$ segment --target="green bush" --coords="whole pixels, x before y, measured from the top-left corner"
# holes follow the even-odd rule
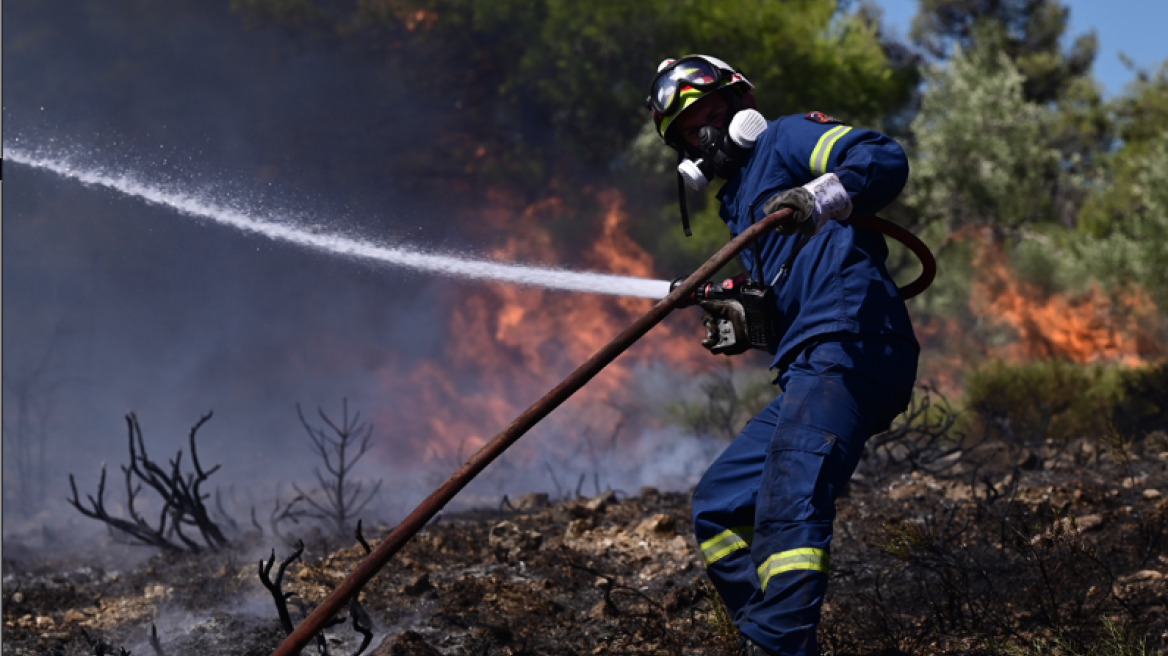
[[[1115,427],[1122,435],[1138,439],[1153,431],[1168,431],[1168,361],[1158,365],[1125,371],[1122,382],[1123,395],[1113,413]]]
[[[989,438],[1025,445],[1039,444],[1044,441],[1109,435],[1117,432],[1125,438],[1138,439],[1152,431],[1168,429],[1168,363],[1136,368],[1112,364],[1082,364],[1064,360],[1046,360],[1021,363],[990,362],[967,373],[965,394],[962,405],[969,415],[968,429]]]
[[[1108,365],[1085,365],[1063,360],[1047,360],[1022,363],[993,362],[976,368],[967,374],[964,406],[972,415],[973,430],[980,430],[985,437],[1025,445],[1039,444],[1048,439],[1062,440],[1077,437],[1103,434],[1110,429],[1109,422],[1122,395],[1119,368]]]

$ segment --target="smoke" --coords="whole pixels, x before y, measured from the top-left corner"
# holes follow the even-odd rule
[[[110,469],[107,504],[125,500],[117,466],[128,462],[126,412],[136,412],[152,457],[163,463],[188,448],[188,432],[204,413],[215,412],[197,437],[204,466],[224,465],[209,483],[232,491],[238,520],[254,505],[263,513],[292,479],[311,485],[316,461],[294,407],[338,415],[343,400],[372,420],[381,448],[354,472],[362,480],[385,479],[375,517],[389,522],[424,496],[426,487],[451,472],[454,463],[413,461],[411,445],[427,437],[381,418],[405,415],[418,404],[404,382],[387,398],[384,383],[425,363],[454,374],[462,364],[444,351],[449,342],[467,338],[448,327],[451,305],[477,296],[480,283],[385,266],[373,259],[343,258],[264,234],[223,229],[178,217],[172,206],[148,203],[108,187],[88,185],[9,161],[4,168],[3,310],[4,532],[43,546],[104,532],[65,504],[72,472],[82,495],[95,492],[102,462]],[[392,67],[324,44],[307,45],[277,31],[245,29],[222,3],[47,0],[6,6],[3,72],[6,159],[35,146],[72,171],[139,172],[153,188],[217,199],[217,209],[273,221],[292,216],[303,240],[376,238],[380,244],[412,244],[425,253],[491,251],[480,230],[469,229],[459,163],[444,157],[442,117],[458,97],[428,97],[397,85]],[[560,449],[595,409],[568,405],[489,471],[465,502],[528,489],[574,489],[581,473],[602,487],[630,488],[667,479],[693,483],[685,466],[667,463],[686,452],[663,427],[644,432],[585,436],[597,451],[585,456]],[[461,380],[464,385],[507,386],[508,381],[484,377]],[[481,422],[487,435],[502,427]]]

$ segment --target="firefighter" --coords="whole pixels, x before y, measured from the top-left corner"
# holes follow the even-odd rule
[[[884,264],[888,252],[882,234],[848,223],[848,217],[871,216],[898,196],[909,174],[905,153],[895,141],[880,132],[853,127],[818,111],[767,120],[757,112],[750,81],[726,63],[711,56],[694,55],[661,62],[647,100],[660,138],[679,153],[678,181],[699,189],[717,176],[727,180],[718,193],[720,214],[733,236],[779,208],[792,207],[794,222],[763,237],[741,254],[743,266],[752,280],[770,289],[776,344],[771,347],[779,395],[746,426],[704,474],[694,491],[692,505],[696,536],[710,577],[741,633],[741,654],[817,655],[816,633],[828,580],[835,502],[856,468],[866,439],[886,428],[907,407],[915,380],[919,348],[904,304]],[[708,315],[725,311],[716,303],[702,305]],[[688,234],[688,222],[682,190],[682,218]]]

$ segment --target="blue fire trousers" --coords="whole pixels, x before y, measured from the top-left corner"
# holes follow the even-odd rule
[[[696,535],[712,581],[742,633],[760,646],[782,656],[815,656],[818,652],[816,630],[827,585],[835,502],[857,466],[867,438],[888,428],[892,420],[908,406],[915,379],[919,346],[912,340],[899,337],[851,337],[826,339],[803,350],[777,380],[783,392],[754,418],[709,468],[694,491],[692,506]]]

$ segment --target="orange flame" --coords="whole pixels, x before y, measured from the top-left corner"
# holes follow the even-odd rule
[[[394,460],[413,464],[421,460],[456,466],[645,311],[654,301],[476,281],[447,291],[439,302],[447,311],[449,336],[439,357],[404,366],[408,353],[378,367],[382,397],[401,401],[376,423],[396,433]],[[953,398],[961,393],[961,372],[970,364],[988,358],[1022,361],[1043,358],[1064,358],[1079,362],[1114,362],[1135,366],[1166,355],[1165,346],[1154,337],[1163,329],[1155,304],[1140,290],[1110,297],[1096,286],[1076,295],[1046,295],[1038,287],[1024,283],[1008,263],[1000,244],[986,242],[979,250],[969,304],[970,317],[918,319],[916,329],[923,346],[921,378]],[[653,258],[629,237],[623,199],[613,190],[596,193],[600,211],[594,215],[552,197],[527,206],[499,191],[488,195],[487,209],[475,217],[477,224],[496,234],[511,235],[490,252],[495,259],[555,265],[564,261],[593,270],[643,277],[654,277]],[[566,454],[579,453],[583,440],[649,426],[655,419],[643,417],[628,423],[639,367],[663,362],[687,374],[708,370],[722,361],[697,347],[697,322],[659,325],[541,424],[541,430],[555,432],[554,447]],[[562,253],[549,227],[566,220],[597,227],[578,231],[591,237],[571,256]],[[522,443],[512,453],[528,453]],[[1004,343],[1002,327],[1010,334]]]
[[[411,432],[414,456],[453,465],[461,462],[654,304],[653,300],[588,294],[493,283],[475,283],[462,288],[450,303],[449,338],[442,359],[455,364],[448,370],[433,362],[422,362],[403,375],[386,367],[381,373],[385,389],[408,402],[394,418],[377,423]],[[627,418],[622,408],[638,366],[663,359],[687,368],[709,366],[713,360],[697,346],[697,333],[677,334],[669,324],[661,324],[598,375],[545,423],[563,427],[556,439],[571,441],[583,435],[612,434]],[[556,265],[559,259],[548,224],[567,219],[590,221],[554,197],[520,209],[504,194],[494,193],[478,223],[512,236],[490,253],[494,259]],[[588,269],[623,275],[654,277],[652,257],[628,236],[622,196],[613,190],[596,193],[602,212],[597,236],[574,259]]]
[[[952,317],[934,317],[916,322],[917,334],[922,343],[922,379],[929,381],[945,394],[953,396],[961,393],[960,372],[969,364],[986,359],[1020,362],[1043,359],[1065,359],[1081,363],[1115,363],[1127,366],[1139,366],[1164,358],[1168,352],[1157,336],[1164,328],[1158,308],[1145,291],[1135,288],[1111,295],[1095,284],[1078,294],[1046,294],[1038,286],[1024,282],[1009,264],[1002,245],[979,231],[971,230],[956,238],[981,240],[975,259],[976,277],[972,284],[969,305],[973,326]],[[1002,327],[1009,332],[1003,342]]]
[[[981,250],[979,268],[984,274],[974,285],[970,306],[977,315],[1005,323],[1017,333],[1017,340],[1001,348],[998,355],[1007,360],[1021,360],[1063,358],[1082,363],[1113,362],[1135,367],[1165,354],[1163,346],[1150,338],[1148,327],[1158,323],[1156,305],[1140,288],[1110,297],[1095,283],[1083,293],[1072,296],[1053,294],[1045,298],[1039,289],[1020,280],[1007,263],[1000,247],[989,246]]]

